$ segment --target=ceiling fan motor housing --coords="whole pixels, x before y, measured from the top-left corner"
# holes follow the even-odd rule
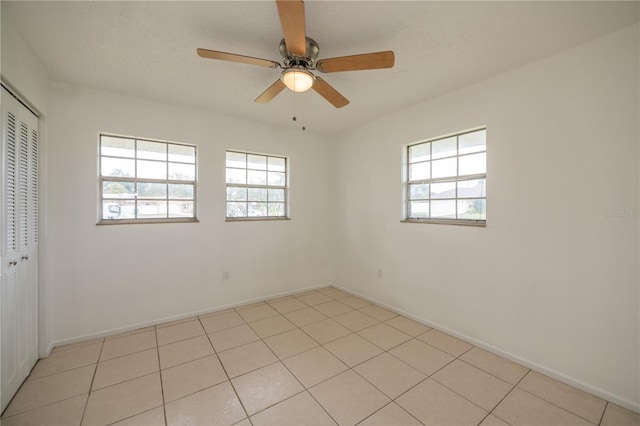
[[[280,53],[283,58],[284,67],[288,68],[296,66],[313,69],[315,68],[315,63],[319,53],[319,45],[312,39],[306,36],[306,56],[302,57],[291,55],[288,50],[284,39],[282,39],[279,45],[279,49]]]

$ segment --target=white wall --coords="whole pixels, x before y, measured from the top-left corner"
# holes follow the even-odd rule
[[[54,290],[55,340],[60,342],[230,305],[292,291],[329,284],[331,279],[330,236],[328,208],[328,177],[329,145],[324,138],[299,130],[271,127],[237,119],[64,84],[54,83],[52,87],[49,169],[49,219],[52,224],[50,257]],[[196,144],[198,159],[198,223],[97,226],[97,177],[98,135],[105,132]],[[288,156],[290,160],[290,180],[291,220],[232,223],[225,222],[225,148]],[[231,279],[222,281],[223,269],[229,269]]]
[[[13,24],[5,12],[1,14],[1,63],[2,67],[0,70],[4,79],[8,81],[14,89],[18,89],[21,95],[42,112],[45,112],[48,103],[49,83],[47,72],[17,32]]]
[[[639,303],[639,137],[638,29],[637,25],[560,54],[378,120],[342,136],[336,141],[332,188],[335,192],[334,229],[334,283],[392,306],[436,326],[626,406],[640,410]],[[486,228],[402,223],[402,152],[406,144],[483,125],[488,127],[488,222]],[[606,211],[628,211],[627,217],[609,217]],[[378,268],[384,269],[382,279],[375,274]]]

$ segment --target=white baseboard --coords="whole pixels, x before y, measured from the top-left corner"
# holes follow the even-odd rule
[[[535,362],[503,350],[497,347],[474,338],[441,325],[417,316],[388,304],[350,289],[333,283],[332,286],[348,293],[369,301],[428,326],[451,335],[455,337],[519,364],[569,385],[614,403],[624,408],[640,413],[640,403],[628,400],[605,390],[574,378],[552,369],[546,367]]]
[[[48,356],[55,347],[113,335],[155,325],[187,318],[194,316],[207,314],[249,304],[273,299],[297,294],[330,286],[332,284],[323,284],[325,285],[313,286],[274,294],[245,300],[230,304],[218,306],[167,317],[152,320],[122,327],[115,328],[93,333],[90,333],[66,339],[57,340],[52,343],[46,352]]]

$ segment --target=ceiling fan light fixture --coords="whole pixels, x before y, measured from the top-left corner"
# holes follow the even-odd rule
[[[303,68],[291,68],[284,71],[281,76],[281,81],[291,90],[298,93],[304,92],[308,90],[313,86],[314,82],[314,77],[312,73]]]

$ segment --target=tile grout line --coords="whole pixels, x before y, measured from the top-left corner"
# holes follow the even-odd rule
[[[242,408],[246,417],[249,421],[252,425],[252,423],[249,417],[248,412],[235,387],[232,382],[228,372],[222,361],[219,356],[208,333],[206,333],[206,329],[202,323],[202,320],[198,317],[201,325],[205,330],[205,334],[213,350],[215,355],[223,370],[226,377],[227,377],[227,381],[233,390],[235,396]],[[239,315],[235,310],[234,308],[234,312]],[[217,384],[210,387],[220,385]],[[197,391],[199,392],[203,390]],[[242,421],[243,419],[239,420]]]
[[[30,412],[57,404],[66,401],[85,395],[85,392],[80,394],[74,395],[63,399],[52,402],[39,406],[23,411],[21,411],[10,416],[3,416],[1,420],[5,420],[21,415],[23,415]],[[84,368],[89,366],[92,364],[82,367],[80,368]],[[16,394],[16,396],[19,391],[21,388],[21,386]],[[90,393],[86,393],[87,397]],[[10,403],[5,410],[9,407]],[[71,371],[70,369],[66,371]],[[85,404],[86,406],[86,401]]]
[[[598,426],[600,426],[601,425],[604,418],[604,416],[609,406],[609,401],[606,401],[605,407],[600,418],[599,423],[598,421]]]
[[[27,379],[22,383],[27,383],[36,381],[37,380],[49,378],[56,375],[65,373],[84,368],[91,365],[96,364],[97,366],[98,362],[91,362],[89,363],[77,366],[56,372],[31,379]]]
[[[586,421],[587,421],[590,425],[598,425],[583,417],[582,416],[572,412],[565,408],[560,406],[555,403],[533,393],[525,389],[518,387],[519,390],[528,394],[534,397],[550,404],[570,414]],[[605,405],[605,411],[608,404],[608,401],[604,400],[606,404]],[[530,370],[530,372],[534,371],[535,370]],[[604,415],[604,410],[603,413]]]
[[[134,414],[130,416],[124,418],[107,424],[107,426],[109,426],[114,425],[118,423],[132,418],[136,416],[148,413],[161,407],[159,406],[158,406],[146,410],[140,413]],[[165,421],[165,426],[166,426],[166,419]]]
[[[307,392],[311,397],[326,414],[334,421],[336,425],[340,425],[327,410],[315,397],[310,391],[311,388],[307,388],[293,372],[289,368],[284,362],[284,359],[287,359],[305,352],[313,350],[319,347],[324,347],[324,345],[305,332],[301,327],[296,324],[292,322],[282,314],[279,314],[290,322],[299,330],[305,335],[318,344],[319,346],[315,347],[283,359],[280,358],[269,346],[260,335],[259,337],[262,342],[273,354],[276,357],[277,361],[268,365],[273,365],[279,362],[300,385],[302,387],[302,391],[298,392],[291,396],[283,400],[269,406],[253,414],[254,415],[267,410],[272,407],[281,403],[298,395],[302,393]],[[345,370],[323,381],[313,385],[312,388],[342,373],[348,370]],[[307,305],[312,309],[318,312],[315,308],[310,305]],[[300,302],[305,303],[301,299]],[[320,320],[316,322],[324,321]],[[306,309],[305,307],[301,309]],[[291,329],[287,331],[292,331]],[[264,368],[263,366],[259,368]],[[267,337],[273,337],[269,336]]]
[[[82,394],[77,395],[57,401],[46,404],[23,411],[21,411],[10,416],[4,416],[4,413],[6,413],[10,406],[25,384],[38,380],[53,376],[59,374],[65,373],[69,371],[87,367],[94,363],[87,364],[79,367],[72,368],[55,373],[39,377],[33,379],[29,379],[38,364],[42,361],[48,358],[38,359],[23,382],[20,385],[5,408],[5,410],[0,413],[0,420],[5,417],[5,419],[26,413],[33,410],[49,406],[59,402],[65,401],[82,395]],[[99,344],[96,341],[95,345]],[[90,346],[89,344],[84,346]],[[96,362],[96,368],[97,366],[97,360]]]
[[[518,381],[512,388],[495,406],[492,410],[491,410],[485,418],[489,416],[488,415],[492,415],[498,418],[508,424],[510,424],[510,423],[500,417],[496,414],[494,412],[497,407],[516,389],[518,388],[518,386],[530,372],[532,370],[530,370],[519,380]]]
[[[85,341],[81,340],[74,343],[70,343],[63,345],[55,347],[51,350],[51,352],[47,358],[41,358],[46,359],[55,354],[58,354],[73,350],[84,348],[88,346],[100,344],[97,340],[105,341],[105,337],[99,337],[97,338],[93,338]],[[70,346],[72,345],[77,345],[76,347],[66,348],[66,346]]]
[[[395,399],[391,399],[389,402],[369,415],[355,424],[357,425],[355,426],[359,425],[366,420],[370,418],[388,406],[392,404],[394,404],[397,406],[404,412],[411,417],[416,420],[419,424],[424,425],[424,423],[419,420],[396,402],[395,403]]]
[[[87,397],[80,421],[80,425],[82,425],[84,421],[84,419],[90,398],[92,394],[92,390],[93,384],[94,383],[98,368],[103,348],[104,350],[104,345],[107,339],[103,339],[102,343],[96,362],[96,366],[94,370],[88,392]]]
[[[460,361],[485,373],[490,375],[495,378],[500,380],[512,386],[516,386],[516,384],[514,384],[504,379],[476,365],[475,365],[468,361],[460,358],[456,358]],[[527,371],[525,373],[516,383],[519,383],[531,370],[523,366]],[[465,352],[465,354],[471,350],[471,348],[469,351]],[[521,364],[518,364],[514,363],[514,364],[519,365]],[[474,348],[476,348],[475,345]]]
[[[573,387],[569,385],[568,386],[581,392],[605,402],[605,406],[601,415],[599,423],[594,423],[581,415],[575,413],[566,408],[559,405],[554,402],[547,399],[528,390],[523,388],[519,388],[520,390],[529,394],[535,397],[559,408],[572,414],[586,421],[591,424],[595,424],[597,425],[601,422],[607,407],[609,403],[609,401],[589,393]],[[546,376],[534,370],[529,369],[529,372],[525,376],[525,377],[531,373],[535,373],[549,378],[556,381],[556,380],[548,376]],[[523,379],[517,383],[519,385],[522,380],[524,380],[524,376]],[[561,384],[565,385],[567,384],[558,381]]]
[[[418,386],[422,383],[430,379],[454,393],[470,403],[476,406],[482,410],[487,411],[474,402],[465,397],[454,390],[441,383],[433,378],[433,376],[451,364],[459,358],[455,357],[448,362],[428,375],[420,370],[419,371],[426,376],[424,379],[412,386],[392,400],[395,401],[412,390]],[[452,356],[452,355],[432,346],[433,348],[439,350],[447,355]],[[415,339],[420,342],[424,343],[430,346],[428,343],[422,341],[416,337]],[[399,403],[397,404],[404,409]],[[394,356],[393,353],[389,355]],[[464,355],[468,350],[463,353]],[[409,366],[414,367],[407,363]]]
[[[395,401],[400,397],[428,379],[430,376],[421,371],[389,352],[391,350],[416,338],[412,336],[412,338],[393,347],[388,350],[381,349],[384,351],[349,368],[356,374],[385,396],[391,400],[382,407],[372,413],[368,416],[356,423],[359,424],[392,403],[396,404],[399,408],[415,419],[421,424],[424,424],[398,403]],[[424,379],[420,380],[412,386],[394,398],[389,396],[356,370],[355,368],[383,354],[387,354],[402,363],[424,375]],[[375,345],[372,341],[371,343]]]
[[[164,422],[165,426],[168,426],[167,420],[166,409],[164,389],[162,369],[159,352],[160,352],[160,348],[158,340],[157,325],[154,329],[156,340],[156,352],[158,364],[158,373],[159,373],[161,393]]]
[[[410,339],[399,344],[394,346],[388,350],[383,349],[374,343],[362,336],[356,331],[349,329],[351,333],[337,338],[329,341],[323,344],[315,341],[320,344],[319,348],[320,347],[327,351],[335,357],[342,363],[347,366],[347,369],[337,373],[334,375],[322,381],[315,384],[309,388],[306,389],[309,393],[324,410],[327,411],[325,407],[313,395],[310,391],[310,389],[318,386],[346,372],[351,370],[355,374],[369,384],[376,390],[390,400],[387,403],[364,418],[358,421],[357,425],[362,422],[387,406],[392,403],[395,403],[395,398],[391,398],[374,384],[372,383],[366,378],[358,373],[355,368],[385,353],[394,348],[403,344],[412,339]],[[354,334],[375,346],[376,347],[383,351],[382,352],[364,360],[352,366],[348,365],[325,346],[327,344],[349,336]],[[363,328],[357,331],[360,331],[376,326],[380,324],[384,324],[384,322],[376,318],[371,317],[365,313],[361,313],[372,318],[378,322],[376,324]],[[351,312],[359,312],[359,310],[353,307],[350,312],[343,313],[347,314]],[[401,406],[399,406],[403,411],[407,412],[407,414],[414,418],[416,418],[408,412]],[[426,376],[425,378],[412,387],[412,388],[416,386],[427,378]],[[417,371],[421,372],[408,364],[404,363],[407,365]],[[338,424],[338,422],[327,412],[334,421]],[[327,318],[332,320],[335,316]],[[399,361],[405,363],[401,359]],[[399,358],[393,357],[397,360]],[[303,332],[305,331],[300,328]],[[419,420],[417,421],[422,424]],[[338,322],[334,320],[336,323]],[[388,354],[392,356],[392,354]]]
[[[162,382],[161,371],[159,361],[159,353],[158,356],[158,371],[155,371],[138,376],[127,379],[101,388],[95,389],[96,392],[111,388],[112,387],[126,383],[152,375],[156,373],[159,374],[161,390],[163,402],[162,406],[164,407],[164,394],[162,386]],[[132,415],[115,421],[109,424],[113,424],[129,418],[134,417],[137,415],[145,413],[154,409],[159,408],[159,406],[144,411],[140,413],[136,413]],[[126,356],[138,354],[143,352],[152,350],[154,348],[150,348],[142,351],[135,352],[130,354],[106,360],[103,362],[108,362],[115,359],[122,358]],[[90,391],[90,396],[94,391],[92,388],[94,383],[97,372],[98,367],[100,363],[98,357],[98,362],[96,365],[96,369],[94,372],[94,376],[92,380]],[[158,347],[156,346],[156,353],[158,353]],[[165,416],[165,426],[166,426],[166,414]],[[157,335],[156,337],[156,343],[157,345]],[[89,397],[87,399],[87,406]],[[83,419],[84,417],[84,411],[83,413]],[[148,330],[147,332],[152,330]],[[86,405],[85,410],[86,411]]]
[[[279,333],[278,333],[273,336],[297,329],[310,338],[319,345],[313,348],[308,349],[307,351],[303,351],[297,354],[292,355],[286,358],[280,358],[269,346],[260,335],[256,334],[259,338],[259,341],[263,343],[275,357],[276,361],[242,374],[234,378],[234,379],[251,373],[258,370],[278,363],[282,365],[296,381],[302,388],[302,390],[286,398],[260,410],[252,414],[252,416],[269,409],[281,403],[298,395],[302,393],[307,392],[328,416],[337,424],[339,423],[331,415],[326,409],[315,397],[310,391],[311,388],[307,388],[296,376],[289,368],[284,362],[284,360],[308,351],[316,349],[319,347],[325,346],[309,335],[299,326],[291,321],[278,311],[278,314],[293,324],[296,328]],[[323,381],[313,385],[312,387],[314,387],[348,370],[345,370]],[[308,307],[318,312],[312,305],[308,305]],[[253,330],[249,322],[245,320],[246,324]],[[319,322],[330,318],[328,317],[315,322]],[[265,319],[271,318],[277,315],[275,315],[268,317],[262,319]],[[307,303],[300,300],[298,300],[302,303]],[[298,310],[307,309],[308,308],[302,308]],[[277,310],[269,305],[272,309]],[[237,399],[240,399],[239,394]],[[250,422],[251,422],[250,417],[248,417]],[[273,337],[269,336],[265,338]],[[239,312],[237,313],[242,316]],[[295,312],[294,310],[290,312]],[[260,321],[259,319],[255,321]],[[239,347],[244,345],[240,345]]]

